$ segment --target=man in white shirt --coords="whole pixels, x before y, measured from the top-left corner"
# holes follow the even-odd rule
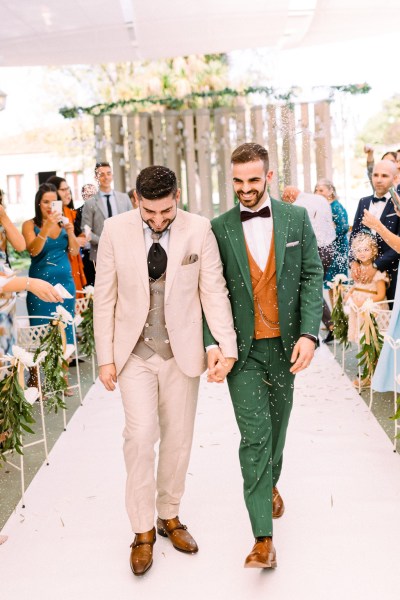
[[[82,213],[82,229],[86,225],[90,227],[91,233],[89,234],[90,240],[90,259],[96,264],[98,243],[104,226],[104,221],[108,218],[122,213],[132,209],[132,205],[128,195],[112,189],[113,176],[110,164],[107,162],[96,163],[95,170],[95,177],[99,185],[99,189],[97,193],[86,201]]]
[[[391,186],[396,185],[397,169],[393,162],[383,159],[374,165],[372,176],[372,184],[375,191],[374,195],[361,198],[354,218],[354,222],[350,239],[350,246],[353,236],[362,231],[368,231],[374,234],[377,233],[363,224],[364,211],[368,211],[371,215],[380,220],[388,230],[400,236],[400,219],[396,214],[389,190]],[[387,272],[390,278],[390,283],[387,292],[387,299],[393,301],[396,289],[398,266],[400,255],[387,244],[381,237],[377,234],[378,252],[378,257],[375,261],[363,274],[363,283],[370,283],[378,270]],[[351,260],[351,267],[352,273],[360,277],[360,273],[356,273],[358,266],[355,260]]]
[[[336,232],[329,203],[324,197],[318,194],[302,192],[295,186],[288,186],[283,190],[282,197],[283,201],[291,203],[304,207],[307,211],[317,239],[318,250],[324,270],[324,278],[333,259],[334,253],[333,243],[336,237]],[[324,299],[322,320],[325,326],[328,330],[328,334],[324,341],[326,343],[333,341],[331,313],[328,305]]]

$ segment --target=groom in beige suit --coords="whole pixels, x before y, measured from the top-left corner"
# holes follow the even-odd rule
[[[231,368],[238,354],[231,310],[216,241],[208,219],[177,209],[180,194],[174,173],[164,166],[153,166],[142,170],[137,179],[135,192],[140,208],[106,220],[99,244],[94,302],[94,325],[100,378],[107,390],[113,390],[118,377],[125,412],[124,453],[127,473],[126,504],[135,538],[131,546],[130,566],[135,575],[142,575],[151,567],[156,536],[154,521],[157,509],[157,533],[170,539],[175,549],[194,554],[198,549],[196,542],[179,519],[179,509],[190,455],[200,375],[206,367],[202,325],[203,312],[218,346],[209,349],[207,355],[209,370],[224,360],[227,369]],[[157,474],[155,478],[155,443],[160,440]]]

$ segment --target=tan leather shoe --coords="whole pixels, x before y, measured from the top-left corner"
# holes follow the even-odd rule
[[[273,486],[272,511],[272,517],[275,519],[279,518],[283,515],[285,510],[285,506],[282,498],[277,488]]]
[[[261,539],[257,539],[250,554],[247,557],[244,564],[245,568],[277,568],[276,553],[271,537],[266,537]]]
[[[153,529],[144,533],[136,534],[134,541],[131,545],[130,565],[132,572],[136,575],[142,575],[149,570],[153,562],[153,546],[156,540],[156,534],[154,526]]]
[[[169,538],[176,549],[182,552],[193,554],[198,551],[198,547],[195,541],[188,531],[186,526],[180,523],[178,515],[176,518],[166,520],[159,518],[157,520],[157,531],[161,536]]]

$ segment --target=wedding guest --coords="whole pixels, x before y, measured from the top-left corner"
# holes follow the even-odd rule
[[[74,234],[73,225],[69,221],[63,225],[60,221],[60,215],[52,210],[52,202],[57,200],[57,189],[53,184],[45,183],[40,185],[35,197],[35,214],[34,218],[24,222],[22,226],[22,233],[25,239],[27,248],[31,256],[31,263],[28,276],[42,279],[53,285],[60,282],[73,298],[64,300],[64,307],[72,316],[74,315],[75,295],[75,286],[68,254],[77,255],[79,251],[79,244]],[[56,309],[56,303],[44,302],[28,290],[27,299],[27,307],[29,316],[51,316]],[[68,326],[66,330],[67,344],[73,344],[72,326]],[[31,325],[47,324],[47,319],[31,319]]]
[[[135,191],[134,189],[130,189],[127,193],[131,201],[133,209],[135,209],[139,206],[134,193]]]
[[[333,260],[334,254],[334,242],[336,238],[335,227],[332,216],[332,212],[326,198],[320,195],[300,191],[296,186],[286,186],[283,191],[282,196],[282,200],[286,202],[293,203],[306,209],[308,213],[317,241],[319,255],[324,269],[324,282],[329,268]],[[323,306],[322,321],[328,331],[327,335],[322,342],[329,343],[333,341],[333,326],[331,318],[331,312],[327,302],[323,298]]]
[[[336,237],[332,244],[333,250],[333,258],[324,278],[324,288],[328,290],[328,282],[332,281],[336,275],[341,274],[347,275],[348,267],[349,244],[347,235],[349,230],[348,216],[345,207],[339,202],[334,184],[328,179],[322,178],[317,181],[314,192],[326,198],[330,205],[334,226],[335,224]],[[329,287],[329,293],[331,305],[333,307],[333,290]]]
[[[367,172],[368,178],[373,188],[372,179],[372,175],[374,167],[375,162],[374,155],[374,149],[372,145],[366,144],[364,147],[364,151],[367,156]],[[389,151],[384,153],[381,160],[388,160],[396,164],[396,167],[400,173],[400,150],[395,151]],[[400,188],[400,182],[397,187]],[[399,188],[397,191],[400,192]]]
[[[0,190],[0,275],[5,275],[10,266],[9,261],[7,247],[8,242],[18,253],[26,249],[25,239],[12,222],[8,216],[4,206],[4,195],[2,190]],[[14,290],[6,289],[2,288],[0,295],[0,353],[6,354],[11,352],[12,345],[15,344],[15,317],[16,307]]]
[[[74,233],[80,247],[83,247],[87,242],[86,238],[81,229],[77,227],[76,221],[77,211],[75,210],[70,187],[64,178],[56,176],[52,176],[46,181],[56,186],[58,199],[62,201],[63,205],[63,213],[74,227]],[[76,254],[69,253],[68,256],[71,266],[72,274],[77,292],[75,297],[81,297],[83,294],[79,294],[78,290],[82,290],[87,284],[82,257],[81,257],[80,253]]]
[[[96,264],[97,250],[100,236],[103,229],[105,220],[113,216],[132,210],[132,204],[127,194],[112,189],[113,176],[110,164],[107,162],[98,162],[95,167],[95,178],[99,185],[99,189],[95,196],[85,201],[82,218],[83,228],[86,225],[90,227],[91,232],[90,245],[90,259]]]
[[[394,358],[393,353],[398,351],[392,348],[386,338],[383,345],[372,380],[372,388],[378,392],[395,391],[400,392],[400,385],[394,381],[398,373],[394,373]],[[400,254],[400,238],[397,233],[391,231],[383,224],[381,220],[372,215],[370,211],[364,210],[362,223],[371,230],[374,230],[381,239],[396,252]],[[386,335],[395,340],[400,339],[400,287],[397,287],[395,294],[394,303],[388,330]],[[400,219],[400,213],[395,206],[394,210]]]
[[[393,186],[398,184],[400,176],[394,163],[384,159],[374,165],[372,180],[375,191],[374,195],[361,198],[354,218],[354,222],[350,239],[350,245],[354,236],[364,230],[368,230],[368,226],[363,220],[365,209],[381,222],[388,230],[396,235],[400,235],[400,219],[396,212],[389,190]],[[396,288],[398,267],[400,254],[391,247],[377,232],[378,256],[368,268],[361,273],[358,263],[354,261],[350,252],[350,259],[351,275],[353,279],[362,279],[363,283],[370,283],[373,279],[377,270],[387,273],[390,279],[387,295],[387,300],[393,300]],[[371,229],[373,235],[377,230]]]
[[[363,283],[361,277],[363,270],[367,268],[376,258],[378,254],[378,247],[376,239],[368,233],[360,233],[353,237],[352,244],[352,254],[358,262],[360,266],[360,277],[354,280],[354,284],[350,288],[344,299],[349,308],[348,336],[348,340],[356,343],[360,340],[361,328],[364,322],[363,314],[356,309],[363,306],[367,299],[381,303],[379,307],[382,310],[388,310],[388,304],[382,301],[386,300],[386,290],[389,279],[385,272],[377,271],[373,279],[370,283]],[[357,387],[369,387],[371,379],[367,378],[360,381],[357,379],[352,383]],[[379,325],[380,320],[377,314],[376,319]]]
[[[87,285],[94,286],[95,280],[95,267],[93,262],[90,258],[90,248],[91,232],[90,228],[86,225],[86,232],[84,229],[83,232],[87,241],[83,247],[81,247],[81,251]],[[84,204],[77,209],[76,225],[79,226],[79,230],[82,231],[83,226],[82,220],[83,218],[83,210],[85,202],[91,198],[95,197],[97,193],[97,185],[90,183],[83,185],[81,189],[81,196]],[[75,234],[77,233],[75,229]]]

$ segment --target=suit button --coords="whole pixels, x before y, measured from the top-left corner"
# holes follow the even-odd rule
[[[168,344],[171,342],[169,340],[165,340],[165,343]]]
[[[145,323],[145,327],[149,327],[149,323]]]
[[[145,339],[144,337],[144,341],[148,342],[150,338],[146,337]]]

